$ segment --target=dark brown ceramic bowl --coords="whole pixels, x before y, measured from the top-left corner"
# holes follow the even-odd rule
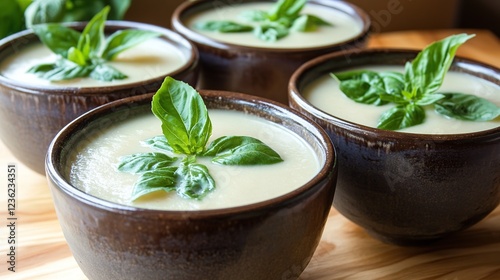
[[[76,117],[91,109],[108,102],[129,96],[144,94],[158,90],[166,75],[149,78],[144,81],[115,86],[82,88],[76,87],[62,87],[36,86],[21,82],[11,80],[0,74],[0,138],[11,151],[16,158],[32,169],[39,173],[44,174],[44,159],[50,142],[59,130]],[[107,21],[105,29],[106,34],[110,34],[118,30],[133,28],[155,31],[161,33],[161,38],[177,47],[185,55],[187,63],[179,69],[167,74],[195,86],[198,78],[198,52],[195,46],[179,35],[170,30],[152,25],[125,21]],[[0,41],[0,61],[11,55],[21,48],[39,42],[38,37],[30,30],[26,30],[7,37]],[[79,31],[83,30],[85,23],[69,24]]]
[[[301,95],[301,91],[314,80],[331,72],[339,72],[351,67],[360,67],[372,65],[402,65],[416,56],[417,52],[413,51],[385,50],[367,50],[360,52],[329,54],[313,60],[305,64],[293,74],[289,87],[290,105],[319,123],[328,133],[337,149],[339,165],[338,185],[333,206],[342,214],[381,240],[398,244],[416,244],[434,240],[464,229],[473,225],[482,219],[498,205],[500,200],[500,127],[475,133],[439,135],[393,132],[359,125],[331,115],[315,107]],[[456,57],[451,68],[454,71],[465,72],[500,85],[499,69],[469,60]]]
[[[117,122],[150,112],[151,95],[127,98],[104,105],[83,115],[67,126],[57,135],[49,148],[46,165],[47,178],[50,186],[57,214],[65,237],[77,262],[87,277],[93,279],[296,279],[307,265],[319,242],[333,199],[336,180],[336,167],[333,147],[326,133],[316,124],[288,108],[265,100],[242,94],[213,91],[200,91],[208,108],[243,111],[272,121],[291,130],[312,146],[322,163],[318,174],[306,184],[291,192],[276,198],[250,205],[216,210],[190,211],[170,211],[150,210],[120,205],[86,194],[69,184],[66,171],[70,163],[68,158],[71,150],[99,131]]]
[[[172,28],[194,43],[200,52],[200,78],[198,86],[200,88],[236,91],[264,97],[287,104],[287,87],[291,74],[302,64],[311,59],[320,55],[336,51],[365,47],[371,23],[368,15],[360,9],[344,1],[318,0],[311,0],[310,3],[323,6],[327,9],[334,9],[353,17],[359,22],[362,27],[361,33],[349,40],[330,45],[320,47],[287,49],[250,47],[221,42],[207,37],[195,31],[185,24],[186,19],[193,14],[227,5],[235,5],[246,2],[272,2],[268,0],[243,0],[239,1],[225,0],[220,1],[211,0],[187,1],[176,9],[172,18]]]

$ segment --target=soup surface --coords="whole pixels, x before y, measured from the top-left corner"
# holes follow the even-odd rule
[[[350,99],[341,92],[338,82],[328,75],[324,75],[307,86],[302,92],[303,95],[311,104],[325,112],[345,120],[371,127],[376,127],[379,117],[386,111],[393,107],[394,103],[378,106],[358,103]],[[433,134],[447,134],[466,133],[487,130],[500,126],[500,118],[486,122],[466,121],[447,118],[435,112],[432,106],[426,106],[426,119],[424,123],[419,125],[406,128],[398,131],[403,132]],[[442,85],[438,92],[452,92],[470,94],[482,97],[500,106],[500,87],[488,81],[473,76],[468,74],[450,71],[448,72]],[[403,67],[385,66],[376,66],[374,67],[353,68],[348,70],[357,70],[388,71],[403,72]]]
[[[166,41],[159,38],[153,38],[120,53],[114,60],[107,63],[127,76],[127,78],[121,80],[105,81],[101,81],[88,78],[77,78],[68,80],[52,82],[48,80],[40,78],[35,74],[27,72],[32,66],[43,63],[52,63],[56,61],[57,55],[41,43],[32,44],[20,50],[13,55],[0,62],[0,74],[10,79],[38,86],[84,87],[111,86],[132,83],[167,75],[187,64],[187,60],[181,52],[174,46]]]
[[[291,31],[289,35],[274,42],[267,42],[256,37],[252,32],[236,33],[224,33],[199,30],[194,27],[195,23],[216,20],[228,20],[248,25],[257,25],[242,17],[242,13],[246,11],[257,10],[268,11],[275,3],[259,3],[245,3],[230,5],[220,5],[211,10],[204,11],[194,15],[187,19],[185,24],[197,32],[219,41],[234,44],[254,47],[277,48],[304,48],[326,46],[349,40],[360,34],[362,30],[362,25],[360,20],[356,19],[341,11],[316,4],[307,4],[303,9],[301,14],[309,14],[317,16],[333,25],[334,26],[319,26],[318,29],[312,32],[305,32]]]
[[[153,114],[145,114],[115,125],[111,128],[105,130],[95,138],[85,140],[74,153],[71,160],[72,164],[68,171],[71,184],[85,192],[104,199],[122,204],[152,209],[173,210],[194,210],[224,208],[249,204],[277,197],[298,188],[313,178],[320,170],[320,161],[310,145],[294,133],[264,119],[238,112],[218,110],[208,110],[213,126],[213,134],[209,142],[221,136],[252,136],[262,141],[280,154],[284,161],[278,164],[254,166],[225,166],[211,163],[209,158],[198,158],[199,162],[207,166],[216,183],[216,188],[200,201],[181,198],[175,193],[157,192],[140,198],[135,201],[130,201],[131,192],[139,175],[120,172],[116,168],[120,157],[141,152],[153,152],[151,148],[143,146],[139,142],[161,134],[160,122]]]

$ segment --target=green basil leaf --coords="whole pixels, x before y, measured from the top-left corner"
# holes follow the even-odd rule
[[[203,151],[212,131],[212,126],[207,109],[201,97],[196,90],[186,83],[176,80],[170,77],[166,77],[160,88],[153,97],[152,106],[152,112],[162,121],[162,130],[165,137],[175,153],[190,155],[201,153]]]
[[[43,73],[48,72],[56,68],[58,66],[54,63],[48,63],[46,64],[39,64],[32,67],[26,72],[31,73],[35,74],[38,73]]]
[[[106,39],[104,50],[101,57],[105,60],[113,60],[116,56],[122,52],[143,42],[151,38],[157,37],[162,34],[156,32],[143,30],[131,29],[121,30],[114,33]]]
[[[239,32],[249,32],[253,30],[253,27],[248,25],[241,24],[231,21],[206,21],[208,22],[203,22],[195,24],[195,28],[202,30],[211,31],[216,31],[224,33]]]
[[[178,175],[180,179],[177,188],[177,192],[181,197],[193,199],[200,200],[204,197],[215,188],[215,182],[209,173],[207,167],[201,164],[191,163],[182,163],[177,170],[176,175]]]
[[[80,35],[80,32],[67,27],[56,24],[42,24],[33,26],[32,29],[42,42],[45,45],[53,52],[60,55],[66,59],[68,55],[68,50],[73,47],[77,47]]]
[[[387,101],[399,101],[403,100],[401,92],[404,87],[403,78],[402,74],[391,72],[382,72],[378,73],[373,71],[359,70],[331,74],[332,77],[340,81],[340,89],[345,95],[356,102],[365,104],[382,105],[387,103]]]
[[[119,171],[131,173],[135,174],[162,168],[168,167],[177,160],[177,158],[168,156],[167,154],[151,152],[153,153],[144,153],[134,154],[122,157],[117,167]]]
[[[104,31],[105,22],[110,8],[107,6],[103,9],[90,20],[85,27],[79,39],[77,47],[80,50],[84,50],[85,47],[89,49],[89,57],[99,57],[100,52],[103,44],[105,40]],[[86,46],[87,43],[90,46]]]
[[[427,94],[423,96],[418,100],[417,100],[416,104],[423,106],[432,104],[445,97],[443,94],[437,93],[433,93],[431,94]]]
[[[263,24],[259,26],[258,26],[254,29],[254,33],[256,37],[262,40],[270,42],[274,42],[288,35],[289,31],[288,28],[280,24],[275,24],[271,23],[269,24]]]
[[[331,26],[331,24],[316,16],[310,15],[302,15],[293,21],[293,25],[292,25],[291,29],[295,31],[308,32],[314,31],[317,30],[318,26],[322,26],[323,25],[327,26]]]
[[[425,111],[421,106],[413,104],[409,104],[405,105],[399,105],[387,111],[380,117],[377,127],[381,129],[392,130],[397,130],[416,125],[423,123],[425,119]]]
[[[37,66],[35,66],[28,70],[28,72],[37,74],[40,77],[52,81],[58,81],[84,77],[88,76],[93,69],[93,66],[81,66],[70,61],[61,59],[51,66],[48,64],[44,64]]]
[[[245,136],[224,136],[226,137],[221,137],[215,140],[208,146],[206,151],[201,155],[208,156],[214,156],[212,162],[225,165],[257,165],[272,164],[284,161],[277,152],[256,138]]]
[[[29,5],[34,1],[32,0],[16,0],[16,1],[21,9],[21,11],[25,11]]]
[[[444,93],[444,98],[440,99],[434,104],[436,113],[452,118],[471,121],[490,121],[500,116],[500,108],[493,103],[483,98],[477,96],[458,93]]]
[[[143,141],[142,140],[142,144],[154,149],[165,152],[173,152],[172,148],[171,148],[166,139],[164,135],[158,135],[160,136],[156,136]]]
[[[163,168],[156,169],[142,173],[134,186],[131,197],[132,201],[137,199],[144,195],[159,191],[170,192],[176,190],[176,183],[177,179],[175,173],[178,167],[165,167]]]
[[[118,80],[127,78],[127,76],[119,71],[113,67],[109,65],[103,64],[98,64],[93,67],[93,69],[90,73],[90,77],[96,80],[107,81]]]
[[[74,47],[71,47],[68,51],[67,59],[81,66],[85,66],[87,62],[86,59],[86,58],[82,52]]]
[[[60,22],[63,18],[66,11],[66,0],[34,0],[26,9],[24,13],[25,24],[28,29],[37,24]]]
[[[408,62],[405,67],[405,73],[406,91],[411,92],[416,88],[419,98],[423,95],[436,92],[440,87],[445,75],[449,68],[452,62],[458,47],[474,36],[475,35],[457,34],[433,43],[422,50],[412,62]]]
[[[294,18],[298,16],[300,12],[305,5],[307,1],[308,0],[279,0],[268,12],[268,17],[271,21],[275,21],[283,17],[290,17]]]
[[[24,29],[23,13],[22,9],[16,0],[2,0],[2,6],[0,10],[0,39]]]

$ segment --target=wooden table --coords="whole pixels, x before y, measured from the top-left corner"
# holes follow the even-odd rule
[[[444,240],[427,247],[400,247],[384,244],[371,238],[361,229],[347,220],[332,208],[322,239],[313,258],[300,279],[304,280],[361,279],[457,279],[500,279],[500,206],[493,213],[473,227]],[[13,279],[86,279],[73,257],[66,243],[58,223],[45,177],[35,173],[20,163],[0,141],[0,180],[2,184],[0,198],[0,218],[3,222],[0,228],[0,278]],[[459,32],[476,33],[476,37],[458,49],[458,54],[500,67],[500,42],[492,33],[482,30],[440,30],[419,32],[402,32],[373,35],[369,43],[370,47],[422,48],[431,42]],[[16,273],[7,270],[7,243],[9,232],[7,226],[7,209],[6,172],[8,163],[17,163],[18,186],[16,212],[17,221],[16,244]]]

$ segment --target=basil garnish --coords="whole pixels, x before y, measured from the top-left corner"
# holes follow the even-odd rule
[[[181,197],[200,200],[215,188],[215,183],[206,166],[196,162],[197,157],[212,157],[212,163],[226,165],[261,165],[277,163],[283,161],[279,154],[258,139],[246,136],[227,136],[221,137],[208,144],[209,138],[212,133],[212,124],[209,117],[207,108],[198,92],[188,84],[166,77],[162,85],[153,97],[152,104],[152,111],[156,117],[160,119],[163,135],[154,137],[146,140],[141,143],[159,152],[141,153],[122,157],[117,167],[119,171],[131,173],[140,175],[132,194],[132,200],[156,191],[177,192]]]
[[[359,103],[378,105],[393,103],[397,105],[381,115],[377,125],[378,129],[397,130],[421,124],[425,121],[425,111],[423,106],[433,105],[436,112],[444,116],[463,120],[478,121],[487,121],[492,120],[499,116],[500,110],[496,105],[489,101],[476,96],[459,93],[439,93],[438,91],[452,62],[458,47],[475,35],[458,34],[433,43],[422,50],[413,61],[406,63],[404,74],[392,72],[380,72],[361,70],[332,74],[340,83],[339,87],[346,96]]]
[[[308,0],[280,0],[268,11],[245,11],[242,15],[243,18],[251,22],[258,23],[255,27],[247,24],[243,24],[231,21],[214,21],[202,22],[195,24],[195,28],[208,31],[215,31],[224,33],[237,32],[253,32],[257,38],[266,41],[273,42],[282,38],[288,35],[290,30],[302,32],[310,32],[315,30],[320,26],[331,26],[332,24],[316,16],[305,14],[301,15],[300,13]]]
[[[117,31],[107,38],[104,35],[104,28],[107,15],[109,11],[109,7],[105,7],[102,11],[95,15],[88,23],[81,33],[77,31],[59,24],[48,24],[34,25],[32,28],[41,41],[53,52],[59,56],[55,63],[36,65],[29,69],[28,72],[37,74],[42,78],[54,81],[64,80],[83,77],[90,77],[97,80],[109,81],[127,78],[127,76],[111,66],[105,63],[114,59],[119,53],[136,45],[148,39],[159,36],[159,33],[150,31],[130,29]]]

